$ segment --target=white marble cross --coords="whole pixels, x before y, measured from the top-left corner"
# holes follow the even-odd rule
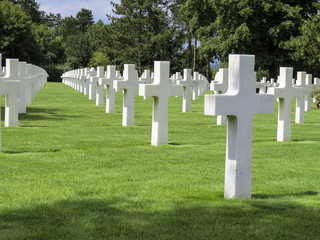
[[[199,72],[194,72],[193,75],[193,82],[192,80],[193,85],[192,90],[193,94],[193,98],[191,99],[196,100],[198,100],[198,95],[199,79]]]
[[[106,113],[111,113],[115,112],[115,91],[113,87],[113,81],[119,78],[116,77],[116,66],[107,65],[107,72],[106,77],[100,78],[99,81],[99,85],[103,86],[106,85]]]
[[[210,86],[211,86],[210,90],[215,92],[215,94],[222,94],[227,92],[228,88],[228,69],[220,68],[218,72],[216,73],[214,81],[212,81]],[[227,117],[225,116],[218,115],[217,118],[217,125],[225,125],[227,122]]]
[[[306,74],[306,78],[305,93],[305,111],[311,111],[311,104],[312,102],[311,97],[312,93],[314,90],[314,85],[312,85],[312,74]]]
[[[193,85],[191,75],[191,69],[184,69],[183,80],[177,80],[177,84],[179,84],[183,86],[183,101],[182,112],[190,112],[191,110],[191,89]]]
[[[32,95],[31,97],[32,92],[31,85],[31,78],[26,74],[27,72],[27,67],[26,62],[19,62],[19,79],[21,82],[20,92],[19,97],[19,113],[26,113],[26,107],[27,103],[31,103]]]
[[[282,142],[291,140],[291,123],[292,101],[293,99],[302,96],[302,88],[297,87],[293,87],[292,83],[293,73],[293,68],[285,67],[280,67],[280,75],[278,79],[279,83],[279,87],[272,87],[268,89],[268,93],[275,95],[275,97],[279,99],[278,112],[278,121],[277,136],[277,140]]]
[[[293,87],[299,87],[297,88],[301,89],[301,95],[296,98],[295,119],[295,123],[304,123],[305,119],[305,114],[304,93],[306,74],[306,72],[297,72],[297,76],[296,85]]]
[[[124,64],[124,69],[123,80],[114,80],[114,88],[117,92],[118,91],[123,88],[123,109],[122,126],[130,126],[134,125],[134,99],[138,89],[139,84],[138,81],[138,75],[136,70],[135,69],[135,64]]]
[[[153,80],[151,77],[150,70],[145,70],[143,74],[139,80],[139,83],[147,84],[151,84]]]
[[[96,94],[96,86],[95,86],[97,82],[96,81],[98,80],[97,75],[97,73],[94,68],[91,68],[88,74],[87,75],[87,80],[86,80],[88,84],[89,90],[89,100],[95,100]]]
[[[99,106],[103,105],[104,101],[104,97],[103,99],[104,93],[104,86],[102,83],[100,86],[99,81],[99,79],[103,77],[104,77],[104,67],[102,66],[98,66],[97,69],[97,77],[94,79],[96,83],[96,105]]]
[[[225,115],[228,117],[227,130],[226,169],[225,170],[225,198],[251,198],[252,141],[252,122],[255,114],[270,113],[274,112],[274,96],[266,94],[256,94],[254,87],[255,82],[254,71],[254,55],[229,55],[229,83],[227,93],[219,95],[205,95],[205,115]]]
[[[183,92],[183,85],[170,84],[169,75],[170,62],[166,61],[154,61],[154,80],[153,84],[141,84],[139,87],[139,96],[153,96],[154,101],[153,102],[152,127],[152,132],[151,145],[157,146],[165,144],[168,144],[168,104],[170,96],[182,96]]]
[[[20,88],[20,84],[18,72],[19,72],[18,67],[19,63],[18,59],[6,59],[6,75],[3,77],[1,77],[2,82],[1,91],[1,95],[4,94],[6,95],[5,102],[5,127],[14,127],[18,126],[19,98]]]

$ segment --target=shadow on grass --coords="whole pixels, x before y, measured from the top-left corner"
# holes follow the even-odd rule
[[[101,200],[88,199],[80,201],[64,200],[51,205],[39,205],[34,207],[14,210],[7,210],[0,213],[0,236],[4,239],[139,239],[143,240],[156,239],[257,239],[319,239],[320,233],[319,222],[320,218],[319,209],[310,209],[298,204],[285,201],[281,202],[260,200],[254,201],[244,201],[239,204],[233,201],[223,203],[224,205],[205,206],[201,204],[179,205],[168,211],[145,210],[152,204],[148,202],[141,202],[125,199]]]
[[[299,197],[310,196],[314,196],[319,194],[319,192],[307,191],[305,192],[300,193],[278,194],[254,194],[252,195],[253,199],[274,199],[288,197]]]
[[[14,151],[4,151],[1,153],[8,154],[17,154],[32,153],[47,153],[51,152],[55,153],[57,152],[61,152],[61,150],[59,149],[41,149],[38,151],[26,151],[22,150]]]
[[[18,117],[19,121],[27,120],[34,121],[38,120],[38,121],[42,120],[46,121],[47,120],[64,120],[70,118],[79,118],[80,116],[81,115],[76,115],[60,114],[64,111],[63,109],[47,108],[40,108],[32,107],[27,109],[27,113],[20,113]],[[4,121],[5,115],[5,108],[3,105],[1,108],[1,121]]]

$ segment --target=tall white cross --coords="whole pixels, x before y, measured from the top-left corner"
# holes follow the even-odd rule
[[[115,112],[115,91],[113,87],[113,81],[117,79],[116,74],[116,67],[114,66],[108,65],[107,68],[107,72],[106,77],[99,78],[99,85],[106,85],[106,113],[111,113]]]
[[[169,74],[170,62],[166,61],[154,61],[154,82],[151,84],[139,85],[139,96],[153,96],[154,101],[153,102],[152,127],[151,145],[157,146],[165,144],[168,144],[168,104],[170,96],[182,96],[183,92],[183,85],[170,84]]]
[[[295,119],[295,123],[304,123],[305,119],[305,109],[304,98],[305,84],[306,76],[306,72],[297,72],[297,78],[296,85],[293,87],[299,87],[297,88],[301,89],[301,95],[296,97]]]
[[[182,112],[190,112],[191,110],[191,89],[193,85],[191,75],[191,69],[184,69],[183,78],[183,80],[177,80],[177,84],[179,84],[183,86],[183,101]]]
[[[285,67],[280,67],[280,75],[278,79],[279,83],[279,87],[272,87],[268,89],[268,93],[275,95],[275,97],[279,99],[278,112],[278,121],[277,136],[277,140],[282,142],[291,140],[291,123],[292,101],[293,99],[302,96],[302,88],[297,87],[293,87],[292,83],[293,73],[293,68]]]
[[[266,94],[256,94],[254,87],[255,82],[254,71],[254,55],[229,55],[229,85],[226,93],[219,95],[205,95],[205,115],[225,115],[228,117],[227,130],[226,169],[225,170],[225,198],[229,199],[234,197],[241,198],[251,198],[251,192],[252,146],[252,122],[255,114],[268,113],[274,112],[274,96]]]
[[[136,70],[135,69],[135,64],[125,64],[124,67],[124,73],[123,80],[114,80],[114,88],[117,92],[118,91],[123,88],[123,110],[122,125],[125,126],[130,126],[134,125],[134,98],[137,93],[138,87],[139,86],[138,81],[138,75]]]
[[[18,126],[19,98],[20,88],[20,84],[18,72],[18,66],[19,62],[18,59],[6,59],[6,75],[0,79],[4,81],[2,81],[2,94],[6,94],[5,103],[5,127],[14,127]]]

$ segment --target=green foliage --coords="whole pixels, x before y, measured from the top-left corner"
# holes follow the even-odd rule
[[[317,102],[320,102],[320,88],[318,89],[316,89],[312,94],[312,98],[315,98]]]
[[[67,64],[74,69],[87,66],[89,62],[91,54],[91,45],[89,40],[89,36],[86,34],[78,33],[80,34],[69,36],[66,42],[66,48]]]
[[[293,36],[287,41],[283,44],[285,49],[291,50],[290,55],[293,61],[298,62],[297,67],[301,70],[311,72],[315,75],[320,75],[320,15],[314,15],[309,19],[304,21],[303,25],[301,26],[300,31],[301,35],[294,37]]]
[[[89,63],[89,67],[93,67],[102,66],[107,67],[105,66],[110,65],[110,61],[103,52],[102,52],[97,51],[93,53]]]
[[[0,1],[0,51],[3,55],[3,58],[18,58],[25,61],[31,62],[35,64],[39,63],[40,57],[40,48],[35,39],[34,33],[32,31],[32,23],[29,17],[16,5],[8,1]]]
[[[57,37],[55,29],[51,29],[44,25],[34,25],[34,29],[33,31],[35,34],[37,41],[40,46],[41,51],[43,59],[41,64],[61,64],[65,62],[65,44],[63,40],[62,36],[58,36]]]
[[[146,100],[139,96],[135,96],[135,126],[121,127],[122,93],[116,93],[116,113],[105,114],[105,106],[97,106],[84,95],[67,86],[57,83],[48,83],[37,95],[32,104],[28,106],[26,114],[19,114],[19,127],[1,129],[2,151],[0,155],[0,239],[120,239],[160,240],[175,239],[201,240],[216,239],[300,239],[319,239],[320,204],[319,167],[319,132],[320,126],[318,109],[306,112],[304,124],[292,124],[292,142],[276,142],[277,128],[277,113],[258,115],[253,118],[252,184],[253,198],[249,200],[224,200],[223,195],[224,187],[226,139],[226,126],[216,126],[216,117],[203,115],[204,96],[200,96],[198,101],[192,101],[190,113],[181,113],[182,98],[169,98],[169,145],[156,147],[150,145],[152,113],[152,99]]]

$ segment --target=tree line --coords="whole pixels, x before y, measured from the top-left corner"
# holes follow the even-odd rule
[[[215,70],[212,66],[227,67],[228,55],[233,53],[238,54],[254,54],[256,58],[256,69],[259,80],[262,76],[277,78],[279,66],[292,66],[297,71],[307,71],[320,77],[320,0],[314,0],[195,0],[121,0],[120,3],[111,2],[113,9],[113,15],[106,15],[107,23],[100,20],[95,23],[93,19],[92,11],[88,9],[81,9],[75,17],[71,16],[63,18],[60,14],[47,13],[39,10],[39,4],[34,0],[0,0],[0,51],[4,58],[16,58],[36,64],[46,69],[50,76],[50,81],[60,81],[60,73],[76,68],[115,65],[120,69],[126,63],[135,63],[140,74],[145,69],[152,69],[154,60],[165,60],[171,62],[171,71],[175,72],[187,68],[204,73],[210,80]]]

